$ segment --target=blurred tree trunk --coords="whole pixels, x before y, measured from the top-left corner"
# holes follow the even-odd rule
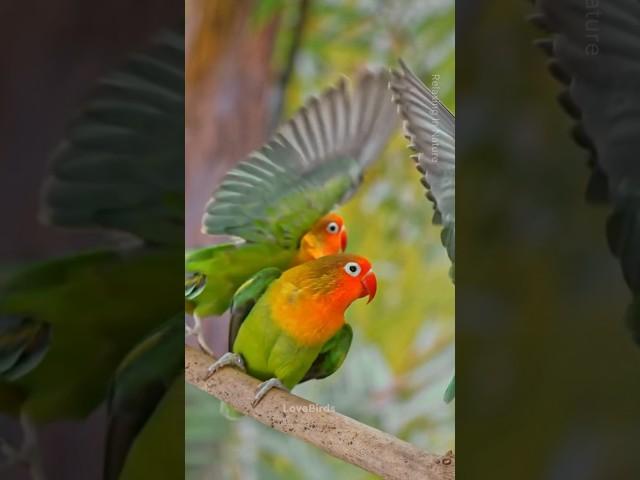
[[[272,75],[270,64],[278,23],[277,18],[261,28],[256,26],[250,16],[256,2],[249,0],[227,1],[187,0],[186,115],[185,152],[186,212],[185,239],[187,247],[211,243],[211,238],[200,233],[200,224],[204,206],[221,177],[231,166],[264,141],[269,123],[269,98]]]

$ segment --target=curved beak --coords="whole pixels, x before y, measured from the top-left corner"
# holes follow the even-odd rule
[[[340,235],[341,249],[342,252],[346,251],[347,245],[347,240],[348,242],[346,229],[343,225]]]
[[[376,295],[377,287],[377,279],[372,269],[368,272],[362,277],[361,282],[363,286],[365,293],[369,297],[367,303],[370,303]]]

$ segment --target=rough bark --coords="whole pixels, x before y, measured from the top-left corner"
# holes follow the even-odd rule
[[[206,380],[203,375],[214,359],[194,348],[185,347],[186,381],[227,403],[237,410],[276,430],[308,442],[332,456],[341,459],[386,479],[397,480],[419,479],[424,480],[447,480],[455,478],[455,460],[453,454],[438,455],[425,452],[404,441],[338,413],[321,409],[318,405],[284,391],[272,390],[254,409],[250,404],[259,381],[233,368],[225,367]]]

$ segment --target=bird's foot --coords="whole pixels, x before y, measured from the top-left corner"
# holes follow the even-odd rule
[[[289,392],[289,389],[277,378],[272,378],[260,384],[257,389],[254,398],[251,405],[255,408],[262,399],[271,389],[276,388]]]
[[[209,378],[212,375],[218,370],[226,366],[232,366],[246,372],[246,367],[243,359],[241,355],[231,352],[227,352],[218,359],[218,360],[208,367],[206,374],[204,378],[205,379]]]

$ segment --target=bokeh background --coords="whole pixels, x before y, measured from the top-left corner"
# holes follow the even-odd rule
[[[0,131],[0,213],[3,224],[0,234],[0,273],[13,267],[113,244],[112,234],[101,231],[56,228],[42,224],[38,219],[43,181],[47,175],[52,151],[61,140],[69,122],[82,106],[100,78],[121,64],[130,52],[144,47],[154,35],[180,18],[183,8],[181,0],[154,1],[150,0],[131,1],[61,0],[49,1],[0,2]],[[51,422],[37,431],[44,468],[48,477],[75,480],[100,478],[103,466],[104,437],[106,426],[106,408],[102,404],[88,418]],[[0,436],[16,447],[21,439],[20,424],[10,417],[0,413]],[[26,480],[31,477],[23,464],[0,470],[0,477],[9,480]],[[0,464],[4,465],[4,455],[0,455]]]
[[[548,72],[545,56],[532,43],[546,34],[525,21],[533,9],[530,2],[464,0],[456,2],[457,176],[456,317],[457,411],[457,476],[464,479],[526,480],[541,479],[620,480],[640,478],[638,440],[640,436],[640,351],[622,317],[632,297],[622,278],[619,263],[610,253],[605,239],[605,223],[609,208],[589,206],[584,199],[588,179],[587,154],[570,139],[571,121],[555,99],[563,88]],[[585,2],[575,1],[574,14],[583,15]]]
[[[205,202],[226,170],[263,142],[279,121],[293,113],[310,96],[335,83],[342,74],[352,77],[364,67],[394,67],[401,56],[429,85],[432,74],[440,74],[440,99],[454,112],[454,6],[452,1],[317,0],[296,2],[271,0],[227,2],[187,1],[187,73],[186,152],[187,248],[210,244],[213,240],[199,233],[200,221]],[[309,382],[295,389],[295,393],[397,436],[427,450],[442,453],[454,447],[454,404],[446,405],[441,398],[454,369],[454,288],[449,275],[450,262],[440,242],[440,228],[431,225],[432,207],[427,200],[399,129],[381,157],[374,165],[356,196],[339,211],[345,216],[349,231],[349,251],[361,253],[373,261],[379,281],[379,295],[371,305],[355,304],[347,314],[356,336],[344,366],[328,380]],[[330,457],[308,445],[262,426],[248,417],[231,423],[218,414],[218,401],[187,385],[185,476],[189,479],[283,479],[372,478],[366,472]],[[208,338],[217,355],[226,351],[226,318],[207,320]]]

